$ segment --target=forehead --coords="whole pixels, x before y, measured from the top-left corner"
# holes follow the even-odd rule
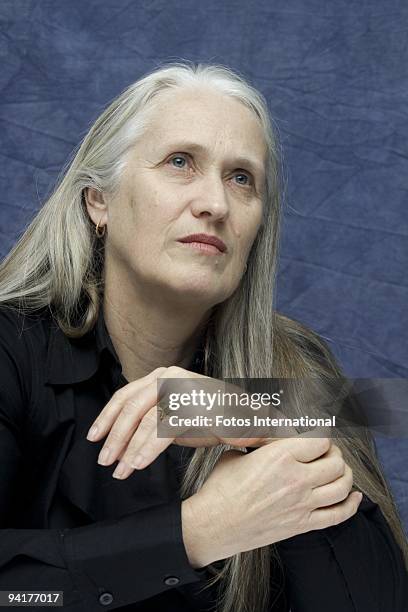
[[[170,145],[180,142],[193,142],[210,151],[216,151],[237,156],[248,156],[256,163],[263,167],[266,159],[266,144],[262,128],[255,114],[241,102],[222,93],[202,88],[192,88],[184,90],[168,90],[159,94],[148,112],[148,126],[142,138],[143,144],[153,150],[162,149]]]

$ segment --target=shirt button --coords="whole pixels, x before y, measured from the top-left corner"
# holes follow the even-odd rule
[[[100,604],[105,606],[111,604],[113,600],[113,596],[112,594],[108,592],[103,592],[99,597],[99,602]]]
[[[171,576],[164,580],[164,583],[168,586],[173,586],[179,583],[180,581],[179,577]]]

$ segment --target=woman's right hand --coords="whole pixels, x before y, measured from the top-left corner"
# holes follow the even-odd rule
[[[276,440],[248,454],[232,450],[225,452],[200,490],[182,503],[183,538],[188,557],[194,567],[200,567],[235,554],[261,547],[313,530],[325,528],[343,522],[355,514],[362,499],[362,494],[356,491],[351,492],[353,477],[351,468],[345,463],[340,450],[329,438],[311,438],[309,434],[292,438]]]

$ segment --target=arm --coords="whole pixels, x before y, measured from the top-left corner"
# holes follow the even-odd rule
[[[21,432],[27,411],[28,396],[20,382],[26,373],[10,346],[6,347],[0,337],[0,590],[60,590],[64,592],[64,605],[78,612],[101,609],[100,596],[107,592],[113,596],[110,609],[145,599],[180,585],[201,580],[206,571],[195,571],[189,562],[183,542],[181,518],[181,501],[176,499],[164,504],[129,514],[114,520],[99,521],[91,525],[67,529],[19,529],[13,522],[13,510],[16,506],[18,488],[21,482],[21,467],[24,454]]]
[[[1,546],[0,557],[0,590],[62,590],[64,594],[64,606],[70,606],[73,611],[100,609],[99,597],[108,591],[113,597],[111,609],[148,598],[174,587],[201,580],[204,574],[196,571],[189,564],[181,537],[180,502],[176,501],[127,515],[117,520],[101,521],[89,526],[67,529],[0,529]]]
[[[381,512],[379,506],[364,496],[357,513],[345,522],[323,530],[309,532],[280,542],[278,548],[284,567],[288,596],[293,612],[335,612],[383,612],[387,610],[394,612],[405,612],[408,599],[408,576],[401,552],[386,521]]]

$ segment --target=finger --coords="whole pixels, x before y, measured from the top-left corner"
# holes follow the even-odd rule
[[[313,509],[316,509],[325,506],[329,506],[342,501],[348,497],[353,485],[353,470],[346,464],[344,475],[331,482],[328,484],[314,488],[311,495],[311,501]]]
[[[112,475],[116,478],[125,479],[136,469],[142,469],[150,463],[173,442],[174,438],[157,438],[157,407],[155,406],[149,410],[143,418],[137,430],[134,434],[125,451],[122,455],[120,462]],[[139,451],[143,447],[143,454]]]
[[[158,437],[157,422],[158,424],[157,406],[154,406],[143,418],[128,447],[121,460],[137,469],[142,469],[151,463],[169,446],[176,440],[175,435],[166,437],[162,436]],[[183,445],[183,435],[192,430],[197,431],[198,428],[192,428],[186,425],[178,425],[176,431],[181,445]],[[186,438],[187,442],[198,446],[202,445],[202,439],[201,438]],[[161,421],[162,426],[169,425],[169,421],[170,415]],[[210,445],[217,443],[216,439],[206,437],[203,442],[210,440]],[[169,426],[166,431],[170,431]]]
[[[305,478],[307,483],[313,488],[326,485],[336,480],[344,475],[347,465],[343,458],[340,449],[333,448],[321,458],[315,460],[305,465]]]
[[[317,509],[311,512],[309,522],[310,530],[322,529],[342,523],[352,517],[357,511],[362,499],[362,493],[357,491],[352,491],[346,499],[346,500],[325,508]]]
[[[88,441],[98,441],[106,435],[112,426],[122,409],[124,403],[141,389],[148,385],[159,377],[167,368],[161,367],[156,369],[144,377],[137,380],[133,381],[115,392],[109,401],[102,410],[95,421],[92,424],[88,432],[87,437]]]
[[[99,456],[98,463],[105,465],[111,465],[123,448],[128,446],[129,441],[135,432],[139,427],[148,413],[155,405],[157,401],[157,385],[156,380],[152,380],[149,384],[135,392],[124,401],[122,408],[115,421],[111,429]],[[142,426],[142,435],[145,430]]]
[[[298,436],[278,441],[279,447],[290,452],[297,461],[307,463],[312,461],[325,454],[330,449],[331,443],[331,439],[326,437],[311,437],[311,432],[306,432],[303,434],[299,434]],[[262,447],[266,449],[271,448],[275,448],[275,444]]]
[[[174,436],[166,437],[162,436],[158,437],[157,424],[157,406],[154,406],[142,419],[127,448],[120,456],[120,463],[112,476],[126,478],[132,473],[134,469],[143,469],[153,462],[157,457],[173,443],[188,446],[212,446],[219,443],[219,440],[213,436],[188,438],[183,436],[187,433],[193,430],[196,432],[197,428],[186,425],[178,425],[176,430],[178,438]],[[163,425],[168,424],[169,414],[161,422]]]
[[[123,456],[122,460],[132,467],[139,469],[142,464],[147,465],[147,461],[148,457],[152,460],[157,457],[160,453],[172,443],[175,437],[163,438],[157,437],[157,405],[150,409],[143,418],[140,424]],[[141,454],[141,448],[145,450]]]

